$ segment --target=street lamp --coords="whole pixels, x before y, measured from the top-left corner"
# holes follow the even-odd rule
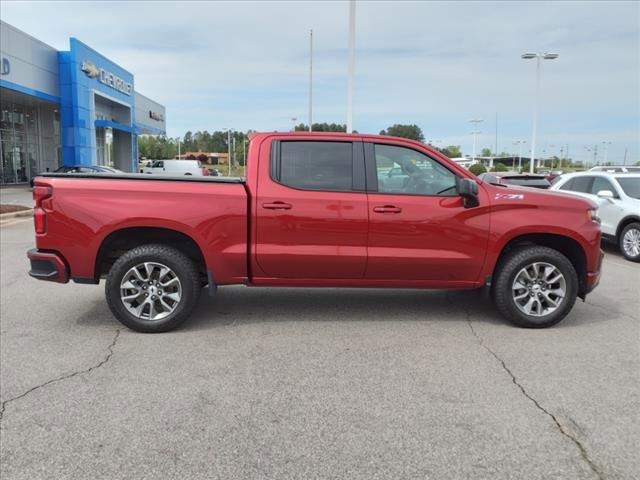
[[[531,152],[530,173],[534,173],[535,161],[535,148],[537,125],[538,108],[540,88],[540,59],[549,60],[557,59],[559,55],[555,53],[523,53],[522,58],[527,60],[532,59],[536,59],[536,92],[533,117],[533,126],[531,148]]]
[[[608,145],[612,145],[610,141],[602,141],[604,152],[604,163],[605,167],[607,165],[608,153]]]
[[[227,136],[228,152],[228,176],[231,176],[231,132],[235,130],[230,128],[226,128],[222,130],[224,131],[222,132],[227,132]]]
[[[483,122],[483,119],[472,119],[468,121],[474,125],[474,130],[470,132],[473,136],[473,143],[472,158],[472,162],[475,163],[476,151],[476,135],[481,133],[481,131],[477,130],[477,126],[478,124]]]
[[[180,159],[181,151],[181,137],[176,137],[178,150],[178,157],[176,158]]]
[[[518,165],[519,171],[521,171],[522,165],[521,166],[522,149],[522,145],[528,142],[524,141],[525,140],[519,140],[515,142],[514,141],[514,145],[519,145]]]

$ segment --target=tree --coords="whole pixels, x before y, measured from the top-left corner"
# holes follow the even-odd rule
[[[460,146],[449,145],[449,146],[443,148],[438,150],[442,153],[450,158],[458,158],[462,157],[461,148]]]
[[[495,163],[492,169],[490,170],[493,172],[503,172],[508,171],[508,169],[503,163],[499,162]]]
[[[327,123],[326,122],[322,123],[312,123],[312,131],[321,132],[346,132],[346,124]],[[308,131],[308,124],[301,123],[293,128],[296,131]]]
[[[483,164],[479,163],[477,163],[470,166],[469,169],[470,172],[477,176],[487,171]]]
[[[395,124],[385,129],[380,131],[380,135],[386,135],[406,138],[422,142],[424,141],[424,136],[422,131],[418,125],[412,124]]]
[[[481,152],[481,156],[485,157],[489,157],[492,156],[492,152],[490,148],[483,148]]]

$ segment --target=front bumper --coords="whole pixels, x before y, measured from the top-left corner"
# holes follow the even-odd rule
[[[595,289],[600,282],[602,267],[602,263],[604,256],[604,252],[600,249],[600,254],[598,262],[596,272],[587,272],[586,282],[585,289],[585,295],[589,293]]]
[[[32,277],[40,280],[51,281],[61,283],[67,283],[69,279],[69,271],[62,257],[58,253],[41,251],[37,249],[32,249],[27,252],[27,257],[29,258],[31,267],[29,274]]]

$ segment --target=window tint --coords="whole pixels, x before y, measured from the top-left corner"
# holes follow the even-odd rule
[[[600,191],[607,190],[613,193],[614,197],[618,197],[617,191],[613,186],[610,181],[605,178],[599,177],[595,177],[591,189],[591,193],[595,195]]]
[[[152,168],[164,168],[164,162],[162,161],[154,161]]]
[[[436,161],[421,153],[411,149],[402,147],[385,145],[375,145],[375,156],[378,184],[378,191],[382,193],[412,194],[419,195],[456,195],[456,176],[450,171]]]
[[[617,178],[618,182],[622,188],[626,195],[633,198],[640,199],[640,178],[634,177],[629,178]]]
[[[353,171],[352,156],[352,142],[332,142],[293,141],[280,143],[280,171],[275,173],[281,183],[295,188],[315,190],[346,191],[352,190]]]
[[[593,177],[589,176],[582,176],[578,177],[575,177],[567,182],[567,183],[560,187],[561,190],[566,190],[587,193],[591,193],[590,187]]]

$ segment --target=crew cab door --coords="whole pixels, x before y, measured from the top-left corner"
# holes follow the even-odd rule
[[[391,280],[415,280],[460,283],[477,281],[484,262],[489,232],[489,213],[488,200],[483,189],[479,189],[480,205],[465,209],[462,198],[456,194],[456,174],[439,161],[416,149],[399,144],[365,143],[370,229],[368,243],[368,261],[365,278]]]
[[[364,182],[364,160],[362,143],[358,141],[315,140],[283,138],[263,147],[269,149],[264,156],[261,149],[257,191],[255,240],[256,262],[261,272],[254,272],[254,277],[301,279],[350,279],[363,278],[366,262],[368,218],[367,211],[367,199]]]

